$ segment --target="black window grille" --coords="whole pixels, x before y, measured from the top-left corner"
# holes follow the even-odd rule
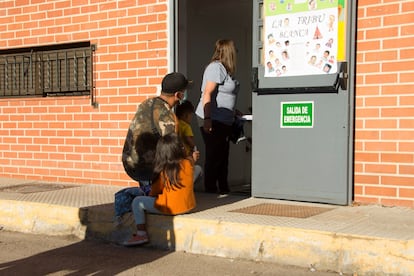
[[[40,96],[44,97],[61,96],[93,95],[94,84],[93,75],[93,57],[95,46],[88,43],[79,43],[75,44],[68,44],[10,50],[4,50],[0,51],[0,97],[17,97]]]

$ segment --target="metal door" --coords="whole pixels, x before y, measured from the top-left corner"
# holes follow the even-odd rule
[[[355,11],[354,1],[268,1],[254,1],[253,48],[253,70],[252,75],[253,97],[252,102],[253,106],[252,183],[252,196],[260,197],[347,205],[352,201],[353,149],[352,145],[353,127],[353,98],[354,80],[350,76],[354,75],[354,61],[353,56]],[[338,29],[335,36],[338,40],[333,64],[334,72],[325,71],[316,73],[297,68],[298,64],[289,64],[295,72],[279,77],[266,72],[267,50],[265,46],[268,34],[281,30],[283,22],[277,19],[288,17],[300,23],[290,28],[288,33],[275,33],[281,36],[298,34],[302,21],[325,18],[333,9],[322,9],[329,3],[338,5],[338,16],[333,19],[342,20],[343,26],[335,25]],[[313,25],[312,31],[320,32],[320,36],[314,32],[312,43],[327,41],[327,36],[323,39],[323,27]],[[286,10],[286,14],[273,16],[275,22],[270,28],[267,14],[273,13],[268,9],[281,9]],[[306,41],[298,39],[293,54],[308,46]],[[305,2],[309,11],[299,7],[296,14],[292,15],[295,11],[295,7],[289,6],[291,2],[305,7]],[[319,5],[319,11],[311,10],[311,2]],[[340,42],[341,36],[344,31],[344,39]],[[306,32],[304,27],[300,31]]]

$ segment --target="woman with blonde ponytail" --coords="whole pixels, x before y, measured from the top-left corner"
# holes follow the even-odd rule
[[[235,107],[237,96],[239,89],[239,82],[235,79],[236,63],[236,56],[237,52],[233,40],[222,39],[216,41],[213,55],[209,63],[206,67],[204,71],[202,83],[200,100],[196,109],[196,113],[204,142],[205,146],[204,181],[205,191],[211,193],[219,193],[226,196],[229,192],[228,179],[229,139],[232,132],[232,127],[235,117]]]

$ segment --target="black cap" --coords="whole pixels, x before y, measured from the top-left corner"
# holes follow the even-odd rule
[[[178,91],[182,91],[188,88],[192,83],[192,81],[190,81],[182,74],[178,72],[168,73],[163,79],[162,82],[162,92],[172,94]]]

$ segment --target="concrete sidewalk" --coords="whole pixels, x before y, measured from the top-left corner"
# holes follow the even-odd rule
[[[192,253],[262,261],[333,271],[346,274],[369,275],[414,275],[414,210],[403,208],[388,208],[377,206],[339,206],[255,198],[233,194],[223,199],[211,194],[197,193],[197,209],[190,214],[175,216],[148,215],[148,224],[151,242],[148,246],[151,246]],[[0,178],[0,225],[4,230],[52,235],[74,235],[81,238],[96,238],[111,242],[118,242],[128,237],[134,228],[131,215],[125,215],[123,227],[115,227],[113,223],[113,206],[114,194],[123,187],[92,185],[72,185],[68,184],[39,182],[16,179]]]

